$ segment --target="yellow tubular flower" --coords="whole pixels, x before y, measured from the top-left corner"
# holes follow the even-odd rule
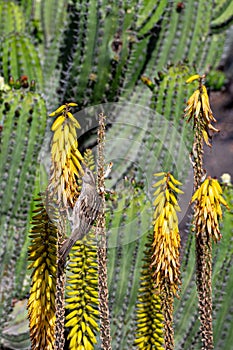
[[[201,185],[196,191],[193,195],[191,202],[197,201],[196,210],[196,229],[197,235],[205,230],[207,234],[208,239],[212,238],[215,242],[221,239],[221,234],[219,228],[219,220],[222,219],[222,212],[220,204],[224,205],[229,210],[229,206],[222,196],[222,190],[220,185],[217,180],[210,177],[208,177]]]
[[[194,81],[194,80],[198,80],[202,77],[200,75],[196,74],[192,76],[186,80],[186,83],[190,83]]]

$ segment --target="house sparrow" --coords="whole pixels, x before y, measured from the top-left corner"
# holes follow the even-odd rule
[[[65,240],[62,245],[60,249],[60,257],[63,262],[65,261],[71,249],[77,240],[81,240],[89,231],[93,223],[96,219],[98,215],[101,204],[101,199],[97,191],[96,186],[95,178],[92,172],[89,168],[86,168],[84,174],[82,178],[82,188],[79,196],[74,206],[74,207],[71,219],[72,223],[72,231],[70,237]]]

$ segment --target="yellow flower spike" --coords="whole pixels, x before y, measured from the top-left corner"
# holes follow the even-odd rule
[[[134,343],[137,349],[150,349],[154,348],[155,341],[157,341],[156,349],[163,349],[164,338],[160,336],[163,334],[163,316],[161,311],[161,307],[160,298],[158,295],[158,291],[154,288],[154,279],[152,275],[152,271],[150,268],[151,258],[152,252],[152,248],[149,243],[147,243],[145,253],[145,262],[142,268],[141,280],[137,304],[136,337]]]
[[[78,121],[73,116],[68,109],[76,104],[71,102],[60,107],[55,111],[55,115],[59,115],[52,125],[51,129],[54,133],[52,141],[51,155],[52,159],[52,169],[49,187],[52,195],[57,198],[59,204],[66,207],[68,205],[73,207],[79,192],[76,177],[80,177],[83,171],[80,162],[84,159],[78,150],[78,146],[76,128],[80,128]],[[72,154],[74,155],[74,159],[72,158]]]
[[[81,244],[77,242],[70,252],[70,261],[68,267],[69,272],[67,281],[68,285],[68,290],[66,300],[66,308],[68,311],[66,319],[66,326],[70,328],[68,337],[70,340],[70,349],[72,350],[76,349],[85,342],[85,349],[94,349],[94,344],[97,342],[95,333],[98,329],[98,324],[97,322],[99,314],[98,305],[98,291],[96,294],[96,285],[98,284],[97,263],[97,253],[94,241],[94,234],[90,233],[88,239],[88,244]],[[76,327],[77,323],[79,327],[77,331]]]
[[[211,125],[211,122],[217,122],[213,115],[212,111],[210,107],[209,99],[207,90],[205,86],[202,81],[203,76],[199,76],[199,87],[188,100],[187,105],[185,109],[185,117],[188,117],[187,123],[193,118],[194,120],[194,126],[199,125],[201,130],[203,139],[208,146],[211,147],[211,144],[209,140],[210,135],[208,131],[210,130],[213,132],[219,132],[219,130],[215,128]],[[198,75],[194,75],[187,80],[190,82],[197,79]],[[195,127],[196,130],[199,130],[199,128]]]
[[[178,228],[178,220],[176,211],[179,207],[177,203],[176,195],[184,192],[174,185],[174,183],[177,185],[182,184],[177,180],[176,180],[172,174],[168,173],[154,185],[159,186],[163,185],[164,188],[160,187],[160,192],[155,199],[154,203],[155,207],[154,220],[154,240],[152,244],[153,248],[153,253],[151,266],[156,266],[154,277],[155,285],[161,293],[165,285],[170,285],[171,290],[176,294],[178,290],[180,281],[179,280],[179,244],[180,240]]]
[[[50,220],[43,203],[44,203],[40,197],[40,203],[37,203],[36,215],[33,216],[32,220],[31,241],[31,245],[29,248],[29,259],[37,263],[33,264],[30,264],[29,267],[33,268],[30,295],[28,302],[28,310],[30,331],[30,335],[32,344],[32,348],[44,348],[51,349],[54,347],[55,337],[55,301],[56,279],[56,254],[57,228]],[[40,257],[36,259],[34,252],[37,251],[38,247],[43,247],[43,250],[40,249]],[[36,239],[32,239],[35,235]]]

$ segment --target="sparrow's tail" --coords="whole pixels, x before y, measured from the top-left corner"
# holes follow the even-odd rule
[[[67,238],[63,243],[59,251],[59,255],[61,260],[65,263],[65,261],[67,257],[68,256],[71,249],[75,242],[73,239],[69,238]]]

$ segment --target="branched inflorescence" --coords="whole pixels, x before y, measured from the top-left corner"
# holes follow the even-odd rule
[[[192,202],[196,201],[194,211],[194,218],[196,241],[196,280],[199,300],[200,328],[202,340],[202,350],[210,350],[214,348],[213,339],[212,310],[212,239],[217,242],[221,237],[218,221],[222,217],[222,213],[220,203],[227,205],[225,201],[221,195],[222,191],[220,186],[216,180],[209,177],[203,182],[203,176],[205,172],[203,168],[203,139],[207,145],[211,147],[210,138],[211,138],[210,131],[215,132],[219,132],[219,130],[213,127],[211,122],[217,122],[213,115],[209,103],[209,99],[205,85],[203,83],[204,76],[196,75],[190,77],[186,82],[187,83],[197,80],[199,81],[199,87],[188,100],[185,112],[188,117],[188,122],[193,118],[194,137],[193,152],[194,188],[195,192],[192,198]]]

